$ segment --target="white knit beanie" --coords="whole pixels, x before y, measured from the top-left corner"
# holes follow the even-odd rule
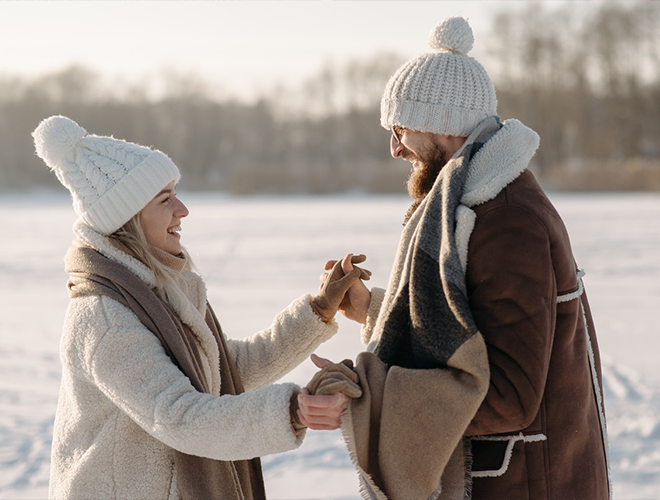
[[[74,209],[80,220],[100,233],[106,235],[112,234],[138,213],[165,187],[172,181],[178,181],[180,174],[175,164],[162,152],[109,137],[90,135],[74,121],[63,116],[53,116],[42,121],[33,133],[37,154],[55,173],[62,184],[71,192]]]
[[[466,54],[472,49],[474,42],[472,30],[466,20],[460,17],[451,17],[438,24],[431,32],[429,44],[433,52],[423,54],[403,64],[388,81],[381,102],[381,125],[389,130],[393,125],[414,130],[463,137],[468,136],[475,126],[487,117],[496,115],[497,102],[493,84],[481,64]]]

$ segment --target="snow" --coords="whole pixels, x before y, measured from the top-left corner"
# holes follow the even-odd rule
[[[215,193],[182,193],[191,214],[183,223],[182,238],[207,282],[210,299],[228,336],[242,338],[267,326],[274,315],[296,297],[316,290],[324,261],[353,252],[369,256],[365,266],[373,272],[372,285],[385,287],[408,202],[407,196],[348,195],[320,197],[236,197]],[[567,224],[578,264],[587,271],[584,281],[594,315],[603,362],[605,396],[615,499],[660,499],[660,373],[657,368],[658,345],[654,314],[660,304],[660,194],[578,194],[552,193],[551,197]],[[72,238],[70,229],[75,217],[68,196],[59,192],[0,193],[4,234],[0,256],[0,442],[0,499],[46,499],[52,429],[61,372],[58,351],[59,337],[68,299],[62,259]],[[339,432],[309,432],[300,450],[263,458],[265,482],[270,500],[321,499],[357,499],[357,480]],[[340,317],[340,333],[317,350],[320,355],[336,360],[353,357],[361,350],[358,326]],[[316,369],[308,360],[283,379],[305,385]]]

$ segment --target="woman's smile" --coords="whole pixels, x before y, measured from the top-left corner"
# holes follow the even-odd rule
[[[140,222],[146,238],[149,243],[173,255],[179,255],[182,250],[180,243],[181,220],[189,214],[187,207],[176,197],[175,188],[177,184],[173,181],[154,197],[150,203],[140,212]]]

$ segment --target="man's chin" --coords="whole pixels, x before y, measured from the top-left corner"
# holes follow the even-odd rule
[[[406,183],[407,190],[410,197],[414,200],[418,200],[422,199],[427,195],[435,180],[425,179],[428,174],[428,170],[426,166],[421,166],[412,171]]]
[[[443,157],[442,160],[434,161],[429,163],[421,161],[417,161],[417,166],[412,170],[406,184],[409,195],[415,200],[421,200],[430,192],[442,168],[447,164]]]

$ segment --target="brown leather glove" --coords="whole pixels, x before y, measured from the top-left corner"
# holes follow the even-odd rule
[[[353,370],[353,361],[347,358],[340,363],[333,363],[326,366],[316,373],[306,387],[312,395],[331,395],[340,392],[351,398],[358,398],[362,396],[362,391],[359,385],[359,377]]]
[[[359,267],[354,264],[363,263],[368,258],[363,254],[351,255],[351,262],[353,265],[353,267],[360,270],[360,279],[365,280],[363,281],[369,280],[372,274],[369,270]],[[342,271],[343,273],[343,268]]]
[[[324,322],[329,323],[333,318],[337,312],[349,288],[359,279],[368,280],[372,272],[355,266],[347,275],[343,272],[341,259],[335,263],[326,280],[322,285],[318,295],[311,302],[311,306],[315,312]],[[351,263],[363,262],[367,258],[363,255],[351,256]]]

